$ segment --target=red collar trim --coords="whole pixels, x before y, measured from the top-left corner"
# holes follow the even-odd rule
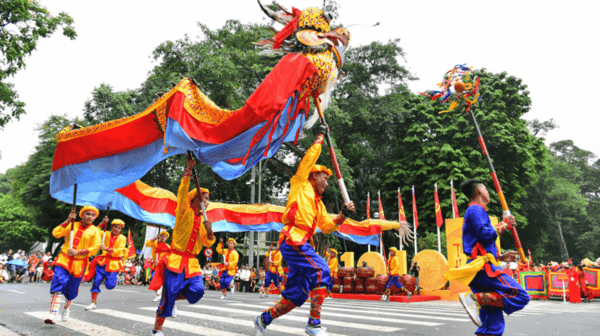
[[[478,203],[474,202],[470,202],[472,203],[469,203],[469,207],[473,205],[477,205],[483,208],[484,208],[485,211],[487,211],[487,207],[485,205]]]

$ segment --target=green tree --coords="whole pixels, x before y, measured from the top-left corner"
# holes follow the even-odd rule
[[[56,241],[51,235],[52,229],[66,219],[69,212],[70,205],[57,200],[50,196],[49,186],[52,169],[53,157],[56,146],[56,134],[69,125],[75,122],[63,116],[52,116],[37,129],[39,132],[39,143],[36,147],[35,153],[30,156],[25,164],[15,168],[14,173],[14,182],[12,186],[12,192],[16,197],[28,210],[31,214],[30,220],[33,225],[44,230],[51,243]]]
[[[405,111],[405,122],[396,130],[397,138],[393,148],[401,156],[386,163],[387,170],[380,174],[387,198],[395,200],[396,196],[395,190],[401,186],[405,209],[412,209],[411,186],[414,184],[418,211],[420,237],[424,231],[431,232],[435,231],[434,184],[438,182],[438,191],[444,218],[452,217],[449,180],[454,180],[457,184],[466,179],[476,177],[485,180],[492,195],[489,213],[500,215],[502,210],[490,177],[487,165],[479,147],[475,129],[464,111],[438,114],[444,106],[425,97],[405,92],[405,98],[397,108]],[[530,134],[522,117],[529,110],[530,102],[526,85],[520,80],[505,73],[493,74],[482,69],[475,73],[481,80],[481,101],[474,110],[508,202],[521,226],[527,226],[527,218],[522,215],[520,198],[525,195],[527,187],[537,179],[538,171],[545,166],[546,148],[541,140]],[[459,206],[462,210],[468,201],[459,191],[457,195]]]
[[[44,231],[32,223],[32,215],[30,211],[18,201],[19,200],[10,195],[0,195],[0,231],[3,235],[0,235],[0,250],[5,251],[9,249],[20,249],[29,250],[34,243],[43,237]]]
[[[37,48],[37,41],[41,38],[46,38],[53,34],[61,26],[63,34],[71,39],[76,38],[76,33],[73,27],[73,19],[65,13],[60,13],[55,17],[36,1],[24,0],[0,1],[0,49],[2,53],[0,72],[0,130],[11,118],[16,118],[25,113],[25,104],[20,101],[13,84],[6,82],[9,78],[14,76],[17,72],[25,67],[25,59]]]

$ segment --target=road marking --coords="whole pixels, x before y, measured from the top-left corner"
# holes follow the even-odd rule
[[[202,314],[188,311],[178,308],[178,315],[181,316],[194,317],[192,318],[202,319],[230,324],[240,325],[245,327],[254,328],[254,320],[244,320],[236,318],[230,318],[221,316]],[[300,335],[305,335],[305,329],[284,326],[278,325],[270,325],[268,328],[269,332],[286,333]],[[150,307],[140,307],[140,309],[154,311],[157,309]],[[346,336],[339,334],[328,333],[328,335],[335,336]]]
[[[230,303],[228,302],[235,303],[240,303],[243,301],[237,301],[226,299],[222,299],[224,300],[219,299],[207,298],[204,297],[200,300],[204,301],[207,300],[216,301],[220,301],[226,303]]]
[[[59,322],[55,325],[70,329],[81,333],[87,335],[92,335],[96,336],[100,334],[108,335],[121,336],[131,336],[131,334],[127,333],[117,330],[98,325],[81,320],[73,318],[69,318],[68,322]],[[37,311],[35,312],[24,312],[26,314],[39,319],[45,320],[48,315],[48,311]],[[57,320],[60,320],[60,316],[57,316]]]
[[[397,307],[389,308],[371,307],[367,307],[351,304],[339,303],[333,303],[329,301],[323,304],[323,307],[332,307],[348,308],[353,307],[360,308],[361,312],[367,309],[370,311],[382,311],[389,312],[387,311],[396,312],[402,311],[411,312],[420,312],[428,314],[443,315],[462,317],[466,316],[464,312],[453,312],[437,311],[433,309],[415,309],[411,307]]]
[[[5,291],[21,294],[25,294],[25,292],[18,291],[14,290],[5,290]]]
[[[422,315],[401,313],[384,313],[388,316],[396,316],[426,319],[441,320],[459,322],[469,322],[472,320],[463,318],[463,319],[447,317]],[[323,315],[332,315],[345,316],[349,317],[352,315],[342,314],[335,314],[330,312],[331,310],[335,311],[356,313],[363,314],[376,314],[379,312],[371,312],[366,309],[356,310],[358,309],[352,309],[338,308],[328,307],[324,305],[322,308]],[[377,317],[365,316],[353,315],[360,319],[372,319],[381,321],[385,319]],[[232,306],[242,306],[251,307],[257,305],[243,304],[232,304]],[[300,307],[301,308],[295,308],[295,310],[309,312],[309,309]],[[417,324],[416,321],[409,321],[413,324]],[[268,305],[258,305],[268,308]],[[399,320],[394,320],[390,319],[390,321],[401,321]]]
[[[141,293],[141,291],[128,290],[118,289],[114,288],[116,289],[113,289],[114,291],[125,292],[137,293]]]
[[[200,326],[166,320],[164,324],[164,327],[200,335],[229,336],[244,336],[241,334],[233,333]],[[147,324],[154,325],[155,319],[154,314],[152,317],[109,309],[97,309],[89,311],[92,312],[117,317]]]
[[[365,329],[372,331],[388,332],[392,332],[400,330],[404,330],[403,328],[389,327],[374,325],[370,325],[350,322],[330,320],[321,321],[325,326],[329,325],[352,328]],[[246,309],[238,309],[214,306],[207,306],[195,304],[188,306],[192,308],[214,310],[238,314],[251,315],[255,316],[263,311],[255,305],[249,305],[249,306],[260,309],[257,311],[253,311]],[[307,317],[303,317],[287,315],[283,315],[277,319],[281,319],[296,321],[307,322]],[[443,325],[440,323],[418,322],[406,321],[407,324],[416,324],[430,326],[436,326]],[[343,314],[337,314],[339,316],[344,317],[357,318],[359,321],[361,317],[355,315],[351,316]],[[395,320],[387,319],[393,322],[401,321],[403,320]],[[380,321],[385,319],[378,318],[374,320]],[[335,314],[328,314],[331,315],[337,315]]]

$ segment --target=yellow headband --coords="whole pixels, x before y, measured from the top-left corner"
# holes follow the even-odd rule
[[[188,193],[188,199],[191,201],[197,194],[197,190],[195,187],[193,190]],[[200,188],[201,193],[206,193],[210,195],[210,194],[209,190],[204,188]]]
[[[95,213],[95,217],[94,218],[98,217],[99,213],[99,210],[96,208],[92,206],[86,205],[81,209],[79,213],[79,217],[82,217],[83,213],[87,211],[92,211]]]
[[[395,252],[393,253],[397,253],[398,252],[397,248],[393,247],[392,247],[388,250]]]
[[[110,223],[113,225],[121,225],[123,227],[125,226],[125,222],[119,219],[115,219]]]
[[[310,173],[324,172],[327,173],[327,174],[329,178],[332,174],[332,171],[326,167],[321,165],[315,165],[311,168]]]
[[[229,238],[227,242],[228,244],[231,240],[234,244],[234,246],[237,246],[237,243],[235,239],[231,238]]]
[[[167,239],[169,237],[169,233],[167,231],[163,231],[158,235],[163,235],[163,234],[167,236]]]
[[[329,251],[332,252],[337,255],[338,253],[335,249],[331,248],[330,247]]]

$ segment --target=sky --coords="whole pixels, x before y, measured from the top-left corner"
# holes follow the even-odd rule
[[[505,72],[523,80],[532,100],[531,110],[524,119],[554,120],[559,127],[546,135],[546,144],[567,139],[573,140],[576,146],[600,155],[600,113],[598,106],[588,95],[600,91],[600,19],[600,1],[441,1],[372,0],[368,1],[338,0],[341,6],[337,23],[371,25],[382,22],[377,28],[350,27],[352,38],[350,47],[398,39],[407,57],[399,62],[420,79],[409,83],[409,87],[414,93],[434,89],[446,71],[461,63],[496,73]],[[201,38],[197,23],[201,22],[213,29],[220,28],[229,18],[248,23],[269,22],[254,0],[187,1],[123,0],[84,1],[78,0],[39,0],[52,13],[66,12],[75,20],[76,40],[71,40],[58,33],[39,41],[37,48],[26,60],[27,67],[11,79],[22,101],[26,103],[27,114],[5,126],[0,132],[0,173],[26,162],[38,143],[38,132],[34,129],[54,114],[65,114],[69,117],[83,116],[84,103],[91,98],[92,91],[103,83],[111,85],[116,91],[138,88],[157,63],[151,56],[154,49],[161,43],[183,38],[186,34],[195,39]],[[321,6],[322,2],[313,0],[280,0],[280,4],[289,9],[293,6],[301,9],[312,6]]]

